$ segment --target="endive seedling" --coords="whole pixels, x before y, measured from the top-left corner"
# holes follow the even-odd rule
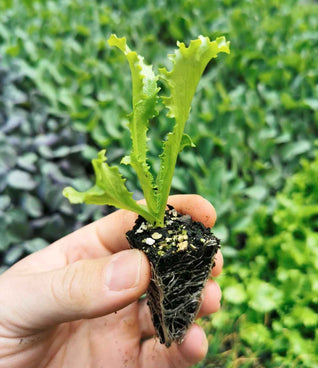
[[[151,65],[147,65],[142,57],[128,47],[125,38],[119,38],[113,34],[108,41],[109,45],[117,47],[126,57],[130,67],[132,79],[132,102],[133,110],[129,117],[129,126],[132,143],[131,153],[122,159],[122,163],[133,167],[137,174],[147,205],[137,203],[125,185],[125,180],[120,173],[117,166],[108,166],[105,149],[100,151],[97,158],[92,160],[96,181],[92,188],[84,192],[79,192],[70,187],[64,189],[63,194],[73,203],[80,203],[110,205],[137,213],[154,226],[162,227],[164,222],[164,216],[178,154],[186,145],[194,146],[189,136],[184,133],[185,124],[188,119],[192,100],[200,79],[208,63],[221,52],[229,53],[229,43],[222,36],[211,42],[208,37],[200,36],[186,47],[184,43],[177,42],[178,49],[173,54],[168,56],[173,65],[170,71],[165,68],[159,69],[159,73],[156,75]],[[167,116],[174,119],[174,127],[163,143],[163,149],[160,158],[160,170],[154,178],[147,162],[147,133],[150,121],[157,113],[157,105],[160,98],[167,109]],[[158,85],[158,79],[164,82],[170,94],[169,96],[160,96]]]

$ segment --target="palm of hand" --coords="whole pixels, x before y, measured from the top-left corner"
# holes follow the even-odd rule
[[[111,367],[115,368],[120,367],[131,368],[139,367],[142,356],[140,346],[140,341],[144,333],[143,326],[140,322],[140,307],[138,301],[121,310],[107,316],[86,320],[76,321],[62,324],[52,330],[49,334],[41,332],[39,336],[32,336],[31,340],[38,339],[36,343],[29,344],[27,340],[22,342],[26,350],[29,350],[31,346],[32,353],[28,351],[30,355],[31,366],[38,367],[70,367],[74,366],[74,362],[80,362],[80,367]],[[43,359],[43,352],[45,352],[45,359]]]

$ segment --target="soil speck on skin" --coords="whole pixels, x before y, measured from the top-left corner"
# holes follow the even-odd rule
[[[124,318],[121,320],[121,324],[124,325],[125,328],[130,329],[134,326],[134,319],[132,318],[126,317],[128,318]]]

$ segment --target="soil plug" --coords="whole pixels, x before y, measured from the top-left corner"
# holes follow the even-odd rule
[[[151,281],[147,292],[149,305],[156,333],[162,343],[169,347],[173,341],[181,343],[188,328],[194,321],[201,303],[201,293],[204,286],[214,265],[214,257],[219,247],[219,240],[202,223],[192,221],[189,216],[182,216],[171,207],[166,212],[164,220],[164,227],[158,229],[139,216],[133,229],[126,234],[132,248],[141,249],[147,256],[151,265],[152,275]]]

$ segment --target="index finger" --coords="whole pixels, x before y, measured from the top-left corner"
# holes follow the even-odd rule
[[[110,222],[110,215],[96,222],[97,227],[96,231],[98,232],[99,238],[106,248],[113,253],[128,248],[129,246],[125,233],[132,228],[137,217],[135,213],[127,211],[119,210],[115,219],[116,212]],[[169,197],[168,204],[173,206],[177,211],[183,214],[189,214],[194,221],[200,221],[207,227],[212,227],[216,220],[216,213],[212,204],[202,197],[198,195],[175,195]],[[114,221],[116,224],[116,228],[113,227]]]
[[[94,222],[64,237],[42,250],[31,255],[29,259],[24,259],[24,264],[29,263],[36,264],[38,270],[44,269],[46,270],[65,266],[78,260],[103,257],[129,248],[129,244],[126,238],[126,232],[132,228],[137,218],[137,214],[124,210],[119,210]],[[198,195],[177,195],[169,197],[168,203],[173,206],[176,210],[183,214],[189,214],[193,220],[202,222],[205,226],[210,227],[214,225],[216,218],[216,214],[213,206],[205,199]]]

